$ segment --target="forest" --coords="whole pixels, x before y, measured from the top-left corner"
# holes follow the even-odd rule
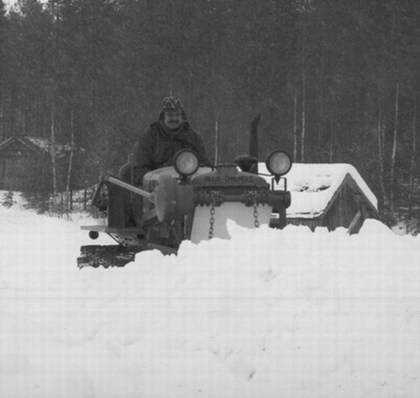
[[[45,137],[51,140],[51,177],[42,184],[50,193],[90,186],[106,173],[116,173],[127,157],[138,136],[158,117],[162,98],[170,94],[181,97],[192,126],[202,134],[210,158],[226,161],[247,150],[248,123],[260,113],[260,160],[275,148],[287,150],[296,162],[321,162],[350,163],[355,166],[378,197],[381,215],[390,224],[404,220],[411,230],[418,230],[420,223],[420,175],[418,117],[420,78],[420,2],[416,0],[50,0],[20,0],[11,7],[0,0],[0,141],[13,136]],[[67,144],[70,149],[66,173],[61,178],[54,172],[55,158],[54,143]]]

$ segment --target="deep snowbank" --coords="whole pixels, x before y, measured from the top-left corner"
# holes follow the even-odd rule
[[[291,226],[282,231],[262,228],[256,232],[229,225],[233,237],[230,241],[214,240],[196,245],[185,241],[178,256],[163,257],[158,251],[139,254],[136,261],[123,269],[77,269],[75,262],[79,246],[86,241],[77,224],[37,215],[17,209],[0,209],[0,397],[11,397],[300,397],[419,397],[420,390],[420,238],[398,237],[377,221],[368,221],[359,235],[349,237],[344,231],[311,233],[307,228]]]

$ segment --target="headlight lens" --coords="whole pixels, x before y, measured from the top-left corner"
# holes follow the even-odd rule
[[[274,175],[280,176],[285,174],[291,169],[292,163],[290,156],[286,152],[282,151],[273,151],[268,157],[266,161],[266,166],[269,172]]]
[[[199,167],[199,163],[197,155],[191,150],[186,149],[180,151],[175,154],[174,159],[174,167],[177,172],[181,175],[185,176],[189,176],[193,174],[197,171]]]

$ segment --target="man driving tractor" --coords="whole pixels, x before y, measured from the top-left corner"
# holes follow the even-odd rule
[[[182,102],[176,97],[170,96],[163,99],[162,104],[162,109],[158,121],[152,123],[146,133],[140,136],[135,147],[130,161],[120,169],[120,179],[138,186],[142,185],[143,176],[149,171],[162,167],[171,165],[174,154],[183,149],[190,149],[196,152],[201,164],[210,164],[206,154],[201,136],[194,131],[186,119],[186,116]]]
[[[201,165],[210,165],[206,154],[201,136],[193,130],[186,119],[186,115],[182,103],[177,97],[171,96],[163,98],[161,112],[157,121],[151,124],[148,130],[139,137],[129,161],[120,168],[119,179],[136,186],[142,186],[144,175],[148,172],[166,166],[171,166],[174,155],[182,149],[192,149],[196,154]],[[120,224],[121,226],[138,225],[142,215],[142,198],[133,201],[128,192],[115,186],[114,189],[115,216],[113,220],[114,225]]]

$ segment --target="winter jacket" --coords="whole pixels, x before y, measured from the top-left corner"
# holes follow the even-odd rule
[[[147,172],[161,167],[171,165],[174,154],[180,150],[185,148],[194,150],[199,158],[200,164],[209,164],[201,136],[194,131],[190,126],[188,122],[183,122],[177,130],[173,131],[168,130],[161,120],[152,124],[146,133],[140,136],[133,153],[133,161],[134,185],[141,185],[143,177]]]

